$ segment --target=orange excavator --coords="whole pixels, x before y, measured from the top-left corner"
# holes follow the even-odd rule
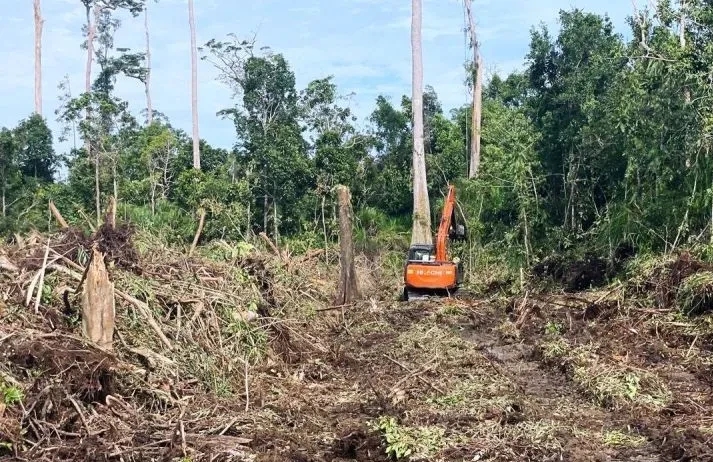
[[[455,189],[454,185],[449,185],[438,230],[435,241],[435,246],[431,244],[414,244],[409,248],[408,255],[404,270],[404,282],[403,297],[405,301],[424,298],[430,295],[449,295],[457,290],[463,279],[463,272],[462,263],[457,259],[449,259],[447,255],[447,240],[465,240],[466,236],[465,225],[457,222],[455,210]]]

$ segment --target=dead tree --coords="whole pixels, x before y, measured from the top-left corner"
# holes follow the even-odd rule
[[[413,197],[414,201],[412,235],[411,244],[432,244],[430,205],[427,184],[424,143],[423,96],[423,68],[422,45],[422,0],[412,0],[412,17],[411,34],[412,56],[412,99],[413,133]]]
[[[482,58],[480,52],[480,45],[478,41],[471,8],[471,0],[466,0],[465,4],[468,21],[468,27],[470,38],[470,43],[473,50],[473,61],[472,65],[473,79],[473,105],[471,125],[472,125],[469,169],[468,178],[475,178],[478,173],[481,160],[481,131],[482,109],[482,97],[483,67]]]
[[[334,304],[338,306],[348,305],[354,302],[359,296],[359,292],[354,261],[353,226],[353,215],[351,201],[351,195],[347,186],[339,185],[337,190],[339,209],[340,247],[340,275],[338,292]]]
[[[41,12],[41,4],[40,0],[34,0],[34,23],[35,29],[34,34],[35,56],[35,77],[34,86],[35,111],[38,115],[42,115],[42,66],[41,62],[42,42],[42,33],[44,21]]]
[[[115,309],[114,284],[110,281],[108,273],[104,263],[104,254],[94,246],[91,260],[87,269],[82,296],[82,331],[88,339],[102,349],[111,350],[114,327]]]
[[[198,63],[197,54],[195,17],[193,0],[188,0],[189,12],[189,23],[191,43],[191,64],[192,86],[192,125],[193,147],[193,168],[197,170],[201,170],[200,156],[198,106],[198,86],[197,69]]]
[[[150,89],[151,81],[151,52],[150,43],[149,22],[148,1],[145,6],[144,13],[145,43],[146,41],[146,75],[144,80],[147,112],[147,125],[151,125],[153,122],[153,109]]]

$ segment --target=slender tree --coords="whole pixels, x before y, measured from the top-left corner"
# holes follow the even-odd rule
[[[471,125],[472,126],[470,151],[469,174],[469,178],[475,178],[479,170],[481,158],[480,154],[482,109],[482,91],[483,81],[482,76],[483,72],[482,59],[473,18],[472,9],[472,0],[465,0],[466,12],[468,20],[468,27],[470,39],[470,45],[473,51],[472,75],[473,81],[473,105]]]
[[[192,113],[193,157],[193,165],[194,169],[200,170],[201,166],[200,162],[200,158],[198,108],[198,101],[197,60],[196,30],[195,21],[194,4],[193,0],[188,0],[189,10],[189,23],[191,39],[191,63],[192,85]]]
[[[87,58],[85,72],[85,94],[91,94],[92,72],[92,65],[94,57],[94,42],[96,35],[97,24],[101,15],[102,5],[95,4],[90,0],[82,0],[85,6],[87,29]],[[97,149],[94,159],[95,175],[95,209],[97,224],[99,224],[101,220],[100,183],[100,174],[99,176],[100,164],[99,153]],[[88,135],[85,140],[85,146],[86,154],[88,159],[92,159],[91,139]],[[91,117],[91,109],[87,105],[86,114],[86,122],[88,123]],[[92,20],[92,12],[95,14]]]
[[[413,197],[414,201],[412,235],[412,244],[432,244],[430,206],[427,185],[424,144],[423,99],[423,68],[421,28],[422,24],[422,0],[412,0],[412,18],[411,33],[412,55],[412,97],[413,131]]]
[[[40,115],[42,115],[42,66],[41,62],[42,42],[43,20],[41,12],[41,0],[34,0],[34,27],[35,63],[35,83],[34,93],[35,112]]]
[[[147,114],[147,125],[151,125],[153,122],[153,111],[150,87],[151,73],[151,54],[150,43],[149,20],[148,1],[144,11],[144,17],[145,37],[146,45],[145,58],[146,62],[144,83],[145,87]]]

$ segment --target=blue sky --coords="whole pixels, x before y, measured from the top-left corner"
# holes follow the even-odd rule
[[[195,0],[198,45],[232,32],[241,37],[256,34],[259,43],[285,55],[296,74],[298,87],[303,87],[312,79],[333,75],[341,93],[355,93],[350,105],[363,124],[379,94],[387,95],[398,103],[402,94],[410,94],[410,0]],[[506,73],[522,66],[528,47],[530,26],[543,22],[554,28],[559,10],[575,7],[599,13],[609,13],[619,33],[626,33],[625,18],[633,10],[629,0],[474,0],[473,5],[487,72]],[[190,57],[187,0],[160,0],[150,6],[153,71],[152,91],[154,107],[168,116],[174,125],[190,132]],[[465,103],[468,97],[463,82],[463,63],[465,56],[462,0],[424,0],[423,36],[425,82],[435,88],[446,110]],[[31,0],[11,0],[0,17],[0,126],[13,126],[33,111],[33,21]],[[42,0],[45,23],[43,42],[43,110],[57,136],[60,131],[53,111],[59,106],[57,86],[66,74],[75,93],[83,87],[85,53],[80,48],[84,11],[80,0]],[[216,80],[216,71],[206,62],[199,62],[200,136],[213,145],[230,148],[235,140],[232,123],[215,116],[218,110],[231,106],[231,92]],[[127,15],[116,38],[116,46],[141,51],[144,47],[143,17],[133,19]],[[145,106],[143,86],[135,81],[121,81],[117,88],[119,96],[128,100],[135,114]]]

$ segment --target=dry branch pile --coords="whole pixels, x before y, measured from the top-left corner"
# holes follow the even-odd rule
[[[309,256],[291,258],[286,269],[285,260],[247,246],[232,246],[222,241],[196,251],[192,257],[156,242],[126,226],[102,226],[92,237],[70,227],[49,238],[33,234],[0,249],[0,390],[15,390],[23,398],[0,408],[0,455],[13,455],[28,460],[166,460],[188,456],[195,460],[251,460],[253,452],[247,445],[274,416],[264,410],[253,413],[276,391],[275,374],[281,367],[330,350],[304,328],[306,319],[332,298],[336,280],[330,280],[329,269],[321,267]],[[113,351],[105,351],[84,340],[81,327],[82,301],[93,247],[103,254],[116,294],[116,318]]]

